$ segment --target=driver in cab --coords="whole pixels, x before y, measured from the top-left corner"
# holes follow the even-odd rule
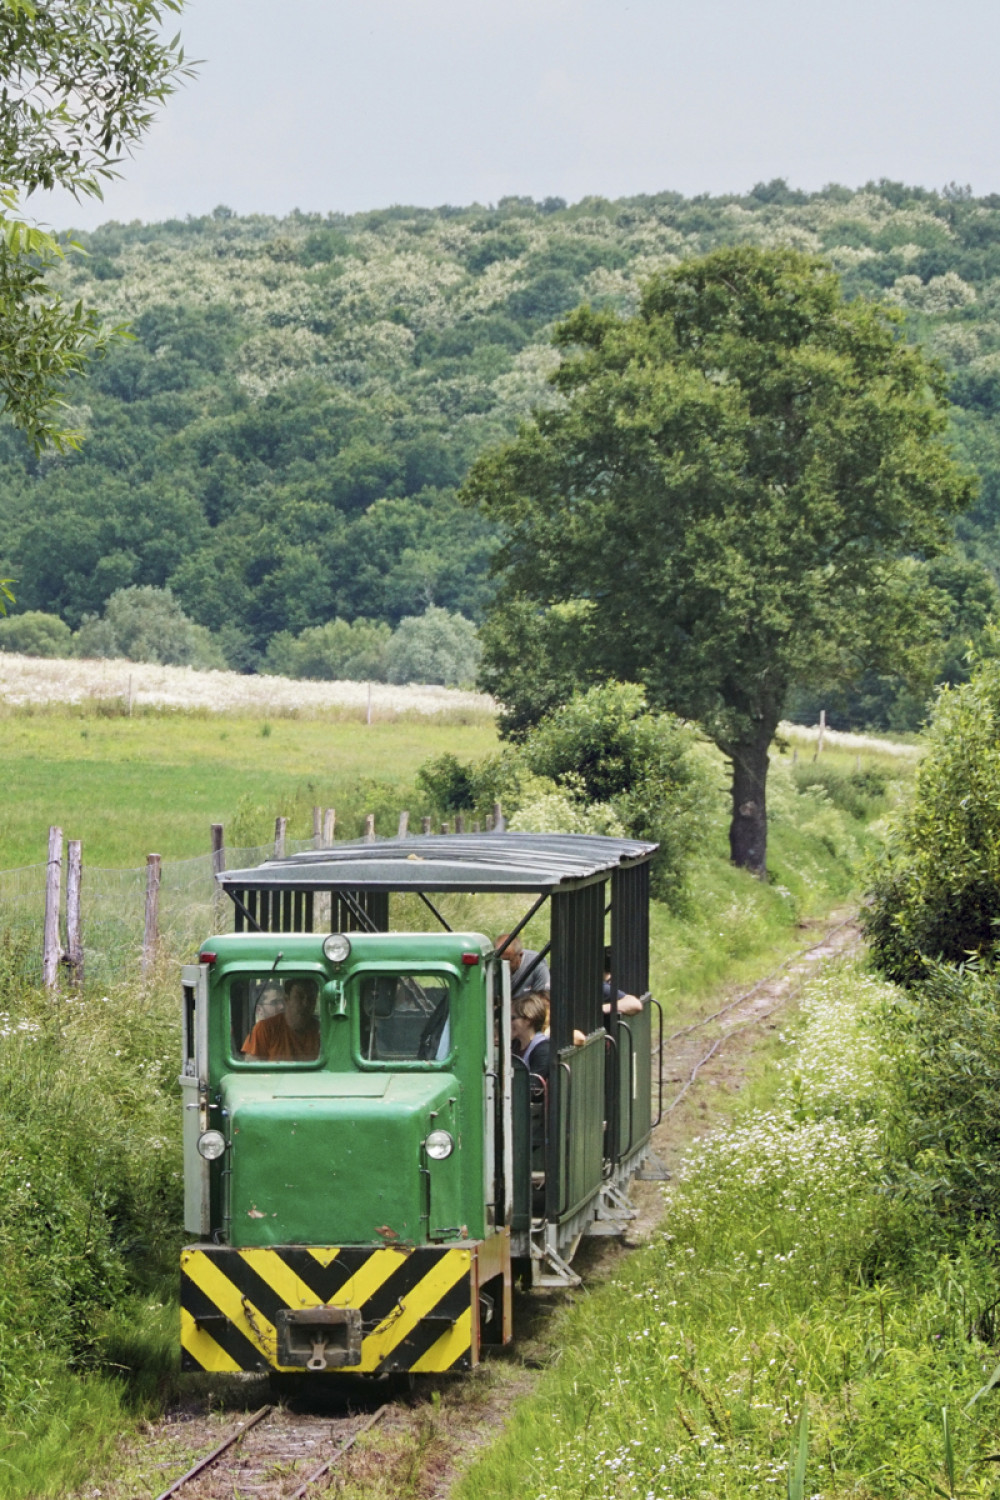
[[[317,1001],[317,985],[312,979],[290,979],[284,982],[284,1010],[257,1022],[243,1044],[242,1051],[244,1057],[262,1061],[287,1061],[314,1060],[319,1056],[320,1029],[316,1013]]]

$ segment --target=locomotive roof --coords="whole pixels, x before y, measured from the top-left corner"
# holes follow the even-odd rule
[[[584,886],[606,878],[615,870],[647,862],[659,847],[656,843],[594,835],[518,833],[427,835],[346,843],[268,861],[249,869],[227,871],[216,877],[226,890],[269,889],[309,890],[546,891]]]

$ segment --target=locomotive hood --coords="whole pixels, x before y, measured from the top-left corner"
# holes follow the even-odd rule
[[[223,1106],[228,1115],[228,1240],[237,1247],[303,1244],[420,1244],[434,1238],[462,1237],[449,1203],[458,1201],[458,1160],[460,1141],[460,1085],[454,1074],[437,1072],[330,1073],[316,1072],[279,1075],[228,1074],[222,1081]],[[423,1144],[432,1130],[449,1132],[456,1144],[450,1159],[428,1161]]]

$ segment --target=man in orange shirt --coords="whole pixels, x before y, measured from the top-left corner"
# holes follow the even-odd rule
[[[244,1042],[242,1050],[244,1056],[258,1060],[315,1060],[319,1054],[320,1030],[316,1015],[317,989],[314,980],[293,979],[285,982],[285,1002],[283,1011],[258,1022]]]

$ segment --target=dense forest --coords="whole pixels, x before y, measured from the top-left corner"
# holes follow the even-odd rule
[[[688,199],[669,193],[615,201],[504,198],[496,207],[395,208],[352,216],[295,213],[284,219],[240,217],[221,207],[208,217],[155,224],[109,224],[92,233],[67,235],[81,246],[58,272],[65,291],[133,330],[69,392],[71,422],[85,435],[80,451],[37,458],[12,428],[0,432],[0,494],[4,542],[0,573],[16,579],[17,609],[56,613],[74,630],[119,590],[137,585],[169,586],[188,617],[211,630],[229,663],[253,671],[277,634],[362,617],[393,626],[433,605],[478,620],[490,595],[491,528],[455,498],[468,466],[484,446],[510,434],[530,408],[554,399],[546,379],[559,357],[550,344],[552,322],[582,301],[629,311],[650,272],[725,244],[786,245],[822,254],[839,270],[847,294],[881,299],[906,313],[905,333],[941,359],[950,378],[956,449],[981,475],[980,500],[959,525],[959,557],[934,564],[950,609],[950,671],[994,604],[1000,549],[1000,195],[977,199],[958,187],[932,192],[888,182],[805,194],[777,181],[739,197]],[[853,716],[891,718],[891,697],[871,683]]]

